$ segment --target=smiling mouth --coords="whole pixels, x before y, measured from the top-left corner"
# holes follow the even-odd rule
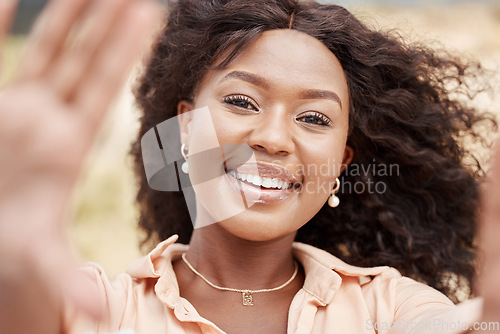
[[[227,173],[239,181],[254,187],[259,188],[265,190],[287,190],[295,186],[294,184],[275,178],[261,177],[263,176],[258,175],[239,173],[232,170],[228,170]]]

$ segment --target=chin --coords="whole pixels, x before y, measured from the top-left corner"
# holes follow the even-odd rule
[[[298,229],[290,226],[284,226],[280,224],[276,224],[276,220],[273,222],[262,220],[250,220],[235,217],[218,223],[219,226],[232,236],[244,240],[254,242],[266,242],[276,240],[296,233]],[[282,222],[288,220],[284,219]]]

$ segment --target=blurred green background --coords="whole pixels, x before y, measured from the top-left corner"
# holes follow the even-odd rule
[[[111,276],[124,270],[129,263],[141,255],[138,244],[142,236],[136,228],[137,212],[134,202],[135,192],[135,180],[127,153],[138,127],[137,121],[138,115],[130,88],[136,74],[132,74],[108,117],[85,165],[80,182],[75,192],[73,204],[71,209],[69,234],[77,251],[85,261],[89,260],[99,262]],[[500,4],[496,1],[467,2],[461,1],[444,1],[437,3],[410,1],[388,1],[382,4],[372,1],[368,3],[360,0],[336,2],[344,5],[370,26],[388,29],[398,29],[409,39],[423,41],[437,47],[442,46],[465,57],[478,59],[488,68],[498,72],[500,67]],[[21,54],[24,39],[23,34],[9,37],[3,56],[3,79],[11,77]],[[496,90],[478,99],[475,103],[484,108],[495,107],[499,105],[500,82],[498,74],[491,80]],[[16,31],[21,32],[27,30],[30,23],[30,14],[23,19],[19,17],[16,23]]]

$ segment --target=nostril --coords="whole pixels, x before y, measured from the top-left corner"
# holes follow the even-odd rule
[[[286,156],[290,154],[291,153],[286,150],[282,150],[276,147],[272,146],[267,146],[267,147],[260,145],[252,145],[252,148],[257,151],[260,152],[265,152],[269,154],[275,155]]]
[[[269,149],[262,145],[258,144],[253,144],[255,145],[251,145],[251,146],[255,151],[260,152],[268,152],[269,150]]]

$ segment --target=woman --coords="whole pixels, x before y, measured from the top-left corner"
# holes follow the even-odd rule
[[[102,2],[89,8],[105,19],[99,28],[82,37],[86,57],[62,47],[65,35],[85,3],[75,1],[69,16],[61,3],[53,2],[46,15],[60,26],[41,25],[39,36],[57,40],[52,47],[35,43],[35,51],[45,51],[47,62],[24,63],[19,81],[2,95],[1,107],[17,117],[21,109],[36,120],[32,104],[19,102],[21,94],[38,97],[50,114],[38,118],[81,127],[82,116],[51,115],[52,106],[65,106],[90,117],[71,147],[59,146],[67,154],[49,159],[47,152],[28,152],[29,163],[15,159],[33,175],[27,184],[19,167],[13,168],[1,193],[11,184],[16,186],[3,203],[2,236],[13,226],[12,219],[30,223],[37,238],[23,229],[15,241],[2,237],[1,260],[14,270],[29,269],[37,279],[24,282],[4,269],[2,277],[17,297],[3,299],[2,305],[33,312],[39,332],[96,330],[106,332],[130,329],[142,333],[221,333],[280,333],[390,332],[460,332],[477,320],[498,321],[500,298],[494,291],[498,247],[491,236],[499,230],[495,207],[500,198],[492,187],[484,216],[486,232],[481,239],[486,255],[482,281],[484,300],[476,300],[454,307],[450,300],[432,288],[400,275],[394,268],[372,266],[386,264],[439,289],[457,301],[457,289],[473,284],[473,242],[478,202],[478,175],[482,168],[465,167],[464,159],[471,156],[459,142],[466,136],[481,139],[474,129],[490,119],[450,98],[446,78],[464,80],[469,67],[421,48],[411,47],[381,33],[370,31],[341,7],[291,1],[234,1],[181,1],[169,4],[169,20],[158,40],[136,94],[143,112],[140,135],[133,149],[140,182],[141,226],[154,238],[165,239],[148,255],[111,282],[97,266],[84,268],[92,282],[69,286],[71,264],[59,257],[61,238],[47,226],[58,218],[98,119],[96,107],[103,108],[113,92],[102,90],[113,83],[123,65],[109,66],[109,55],[134,48],[140,35],[123,22],[141,24],[147,19],[136,15],[136,5],[150,15],[153,9],[140,2]],[[144,139],[158,138],[164,151],[186,156],[177,184],[185,190],[185,198],[178,199],[178,194],[151,190],[155,176],[148,169],[159,144]],[[62,285],[64,296],[95,316],[102,310],[102,320],[90,324],[70,305],[63,307],[55,282]],[[5,137],[14,145],[19,125],[2,115]],[[11,332],[26,330],[16,317],[2,317]],[[49,307],[40,307],[28,297],[32,285]],[[164,137],[172,133],[168,120],[178,116],[179,139]],[[89,75],[72,64],[78,60],[96,70]],[[350,265],[312,245],[325,249],[355,264]],[[396,166],[382,174],[371,166]],[[55,134],[35,134],[37,139],[56,139]],[[29,134],[47,127],[31,123]],[[175,244],[175,233],[190,246]],[[166,154],[161,160],[165,169],[172,159]],[[37,80],[51,83],[50,88],[36,86]],[[357,187],[338,192],[341,183]],[[49,141],[39,146],[52,149],[55,141]],[[28,203],[37,210],[21,210]]]

